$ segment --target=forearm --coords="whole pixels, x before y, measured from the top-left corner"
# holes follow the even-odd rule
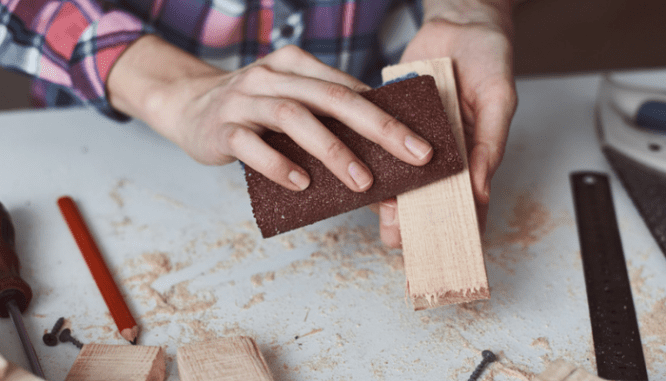
[[[202,93],[215,84],[208,81],[197,81],[197,79],[214,77],[225,73],[154,35],[145,35],[136,41],[120,56],[110,71],[106,85],[107,95],[112,106],[117,110],[135,118],[143,120],[160,133],[173,141],[179,141],[178,133],[167,119],[174,118],[178,110],[193,93]]]
[[[494,29],[498,29],[509,36],[513,34],[512,17],[512,8],[513,4],[517,0],[422,0],[424,12],[423,23],[438,19],[442,19],[457,24],[480,24]]]
[[[48,82],[67,87],[85,103],[94,105],[109,116],[114,116],[104,96],[103,86],[109,67],[128,45],[146,32],[146,26],[140,20],[128,13],[116,10],[105,11],[100,8],[95,0],[82,0],[74,2],[62,2],[58,0],[48,0],[37,2],[30,0],[11,1],[7,0],[0,0],[0,29],[4,26],[7,33],[0,33],[0,45],[7,49],[0,49],[0,65],[9,67]]]

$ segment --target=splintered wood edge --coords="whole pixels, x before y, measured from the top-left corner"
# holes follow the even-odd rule
[[[222,362],[225,357],[233,357],[228,354],[222,353],[222,348],[235,351],[234,355],[246,356],[252,362],[252,366],[256,373],[254,374],[236,374],[232,376],[225,376],[219,373],[214,379],[218,380],[231,381],[233,376],[233,381],[272,381],[273,379],[269,368],[256,343],[251,337],[241,336],[220,338],[197,343],[187,344],[178,348],[177,353],[177,360],[179,375],[182,381],[195,381],[208,380],[210,373],[222,370],[220,364],[214,365],[214,369],[205,369],[199,364],[202,355],[213,355],[206,359],[206,363],[210,364]]]
[[[466,303],[477,300],[484,300],[490,298],[490,293],[488,287],[482,287],[477,289],[471,289],[456,291],[447,291],[425,295],[411,295],[412,302],[416,311],[422,310],[439,306],[454,304]]]
[[[459,104],[451,58],[444,58],[436,60],[422,61],[385,67],[382,71],[383,80],[387,81],[414,72],[420,75],[432,75],[435,80],[465,167],[462,172],[423,187],[398,196],[398,210],[403,242],[403,254],[407,279],[407,291],[416,310],[483,299],[490,299],[490,295],[472,189]],[[414,274],[418,260],[428,248],[439,252],[438,241],[441,237],[431,237],[427,240],[411,238],[425,235],[422,226],[418,226],[420,217],[430,216],[432,204],[444,206],[462,201],[462,205],[451,206],[447,212],[459,218],[454,222],[446,216],[436,219],[436,223],[444,227],[434,235],[441,235],[444,231],[462,233],[454,235],[465,242],[449,245],[454,253],[438,253],[440,262],[447,260],[460,260],[461,255],[469,257],[470,262],[463,264],[471,267],[449,269],[440,263],[441,269],[432,271],[443,273],[431,275],[430,279],[422,280],[424,274]],[[472,274],[472,279],[451,276],[451,272],[462,271]],[[443,196],[455,193],[462,195],[461,199],[452,201]],[[440,256],[449,256],[444,260]]]

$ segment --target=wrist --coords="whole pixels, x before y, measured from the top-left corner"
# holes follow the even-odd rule
[[[434,21],[441,21],[461,25],[478,25],[499,31],[508,36],[513,36],[512,10],[513,0],[427,0],[423,0],[423,8],[424,12],[423,21],[424,24]]]
[[[111,105],[117,110],[135,118],[141,119],[162,135],[175,142],[180,141],[177,119],[189,100],[213,86],[213,81],[208,79],[225,73],[154,35],[145,35],[137,40],[123,52],[111,69],[106,84],[107,96]],[[197,81],[202,78],[209,80]]]

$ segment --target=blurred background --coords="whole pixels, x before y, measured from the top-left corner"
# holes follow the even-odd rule
[[[530,0],[517,5],[514,14],[516,27],[515,46],[515,63],[516,73],[519,77],[594,72],[600,71],[666,67],[666,24],[662,21],[666,13],[666,0]],[[29,79],[21,75],[0,69],[0,110],[20,109],[30,107],[28,92]]]

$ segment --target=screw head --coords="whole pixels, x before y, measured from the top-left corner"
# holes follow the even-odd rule
[[[487,362],[493,362],[497,360],[497,358],[495,354],[492,351],[488,350],[484,350],[482,353],[482,355]]]
[[[58,339],[56,335],[52,333],[47,333],[43,335],[43,341],[45,345],[50,346],[52,347],[57,345],[58,341]]]
[[[66,342],[70,341],[71,337],[71,330],[67,328],[60,333],[59,338],[61,342]]]

